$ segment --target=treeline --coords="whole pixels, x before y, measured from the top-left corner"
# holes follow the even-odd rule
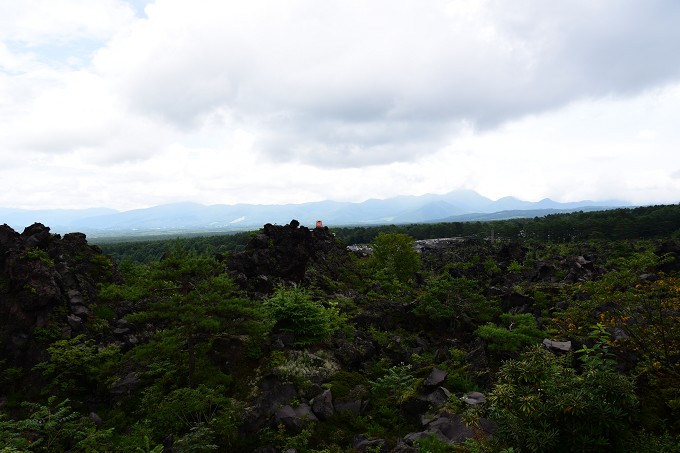
[[[595,239],[613,240],[648,239],[677,235],[680,231],[680,204],[617,209],[598,211],[554,214],[543,217],[527,218],[482,222],[446,222],[421,224],[344,227],[332,228],[336,238],[347,244],[370,244],[380,233],[404,233],[417,240],[447,237],[467,237],[509,239],[530,239],[562,243]],[[184,249],[211,255],[242,250],[255,232],[240,232],[213,236],[127,242],[105,243],[99,244],[105,253],[118,261],[127,260],[143,263],[155,262],[174,244],[179,243]]]
[[[380,232],[405,233],[417,240],[434,238],[467,236],[468,237],[514,239],[532,239],[562,243],[578,240],[603,239],[611,240],[648,239],[674,235],[680,231],[680,205],[659,205],[643,207],[559,214],[553,214],[542,217],[514,219],[485,222],[452,222],[442,223],[341,228],[333,230],[340,239],[349,244],[362,243],[370,243]]]
[[[127,260],[139,263],[150,263],[158,260],[169,250],[176,246],[184,250],[194,252],[198,255],[212,255],[242,250],[253,236],[254,232],[240,232],[211,236],[180,237],[172,239],[163,239],[122,242],[103,242],[97,244],[105,254],[111,256],[115,261],[120,262]]]

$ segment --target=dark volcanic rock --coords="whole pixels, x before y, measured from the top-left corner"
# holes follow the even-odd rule
[[[313,399],[312,404],[312,409],[317,417],[321,420],[325,420],[329,418],[334,414],[334,410],[332,394],[330,389],[327,389]]]
[[[84,235],[79,233],[68,234],[63,237],[51,233],[49,228],[37,222],[19,234],[7,225],[0,226],[0,301],[0,359],[6,360],[8,365],[29,368],[44,358],[44,346],[35,335],[39,327],[43,336],[47,331],[52,337],[78,334],[90,314],[89,306],[97,301],[97,284],[111,277],[111,262],[101,254],[101,249],[88,244]]]
[[[235,253],[229,257],[227,265],[237,282],[257,292],[269,293],[273,288],[272,278],[299,283],[315,283],[323,286],[325,279],[315,278],[319,275],[324,275],[332,280],[338,279],[350,262],[349,252],[345,246],[336,240],[327,227],[310,229],[299,225],[298,221],[292,220],[290,224],[282,226],[266,224],[258,235],[254,237],[242,252]]]
[[[432,370],[430,374],[423,383],[423,385],[428,386],[438,386],[442,384],[448,376],[448,372],[444,370],[439,369],[435,367]]]
[[[251,434],[266,426],[272,417],[277,418],[290,416],[294,418],[299,418],[293,409],[291,414],[288,410],[275,416],[276,411],[282,407],[287,406],[291,407],[290,405],[298,396],[297,390],[293,384],[281,382],[277,376],[269,375],[263,378],[260,382],[257,394],[250,402],[244,413],[241,425],[239,430],[242,434],[247,435]]]

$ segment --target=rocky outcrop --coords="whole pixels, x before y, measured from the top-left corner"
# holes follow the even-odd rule
[[[97,301],[97,283],[111,278],[112,265],[109,259],[102,255],[99,248],[88,244],[84,234],[72,233],[63,236],[51,234],[49,228],[38,222],[26,228],[20,235],[7,225],[0,226],[0,323],[0,353],[8,365],[28,368],[44,358],[44,347],[47,342],[61,338],[69,338],[83,331],[84,326],[91,314],[91,305]]]
[[[327,227],[310,229],[300,225],[298,221],[292,220],[289,224],[283,226],[268,224],[249,242],[244,251],[235,253],[229,256],[227,264],[228,268],[240,285],[255,292],[266,293],[271,292],[276,282],[282,280],[288,282],[315,284],[321,287],[327,286],[326,282],[338,279],[350,263],[349,253],[346,247],[335,239]]]

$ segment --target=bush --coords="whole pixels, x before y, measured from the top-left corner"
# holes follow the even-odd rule
[[[544,336],[544,332],[537,328],[535,319],[533,314],[505,314],[501,315],[501,322],[509,327],[498,326],[490,323],[480,327],[477,331],[478,336],[487,342],[489,350],[493,352],[508,353],[516,353],[521,351],[524,347],[538,343]]]
[[[519,447],[522,451],[545,452],[621,451],[630,429],[630,416],[638,405],[632,382],[601,362],[585,361],[580,375],[568,362],[572,356],[556,356],[539,345],[522,354],[519,359],[506,362],[499,371],[497,383],[487,399],[489,415],[500,425],[496,435],[499,442]]]
[[[295,337],[294,344],[298,346],[305,346],[328,340],[333,332],[332,312],[328,310],[321,304],[313,300],[307,292],[300,288],[294,288],[288,289],[280,288],[267,300],[267,305],[273,317],[277,322],[276,327],[284,331],[291,331]]]
[[[426,290],[414,311],[416,315],[430,320],[447,322],[452,327],[458,328],[464,325],[473,323],[478,325],[492,319],[497,310],[493,302],[488,301],[481,293],[479,281],[462,277],[454,277],[447,273],[444,274],[432,277],[427,283]]]

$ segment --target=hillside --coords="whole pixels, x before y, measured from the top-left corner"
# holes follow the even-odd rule
[[[305,227],[294,221],[283,225],[266,224],[236,250],[202,254],[187,248],[193,239],[166,242],[162,256],[145,264],[111,260],[81,234],[56,235],[38,223],[19,234],[6,225],[0,228],[0,361],[0,442],[12,451],[65,451],[384,452],[608,451],[625,452],[677,451],[679,446],[680,356],[680,239],[650,231],[647,239],[567,236],[527,237],[526,231],[556,231],[540,225],[533,230],[524,223],[524,235],[499,234],[516,226],[494,224],[495,235],[414,242],[414,237],[399,231],[368,232],[370,247],[355,255],[334,229]],[[627,224],[616,214],[597,223],[608,231],[637,232],[652,210],[626,212]],[[584,225],[583,213],[558,218],[571,233]],[[665,229],[678,231],[680,222],[663,224]]]

